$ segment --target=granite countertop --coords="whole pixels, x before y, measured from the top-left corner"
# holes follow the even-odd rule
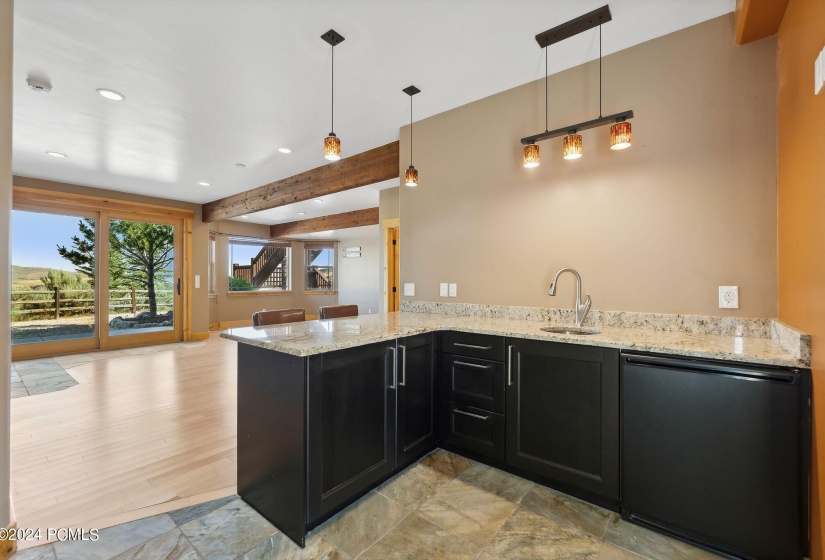
[[[221,333],[222,337],[240,342],[297,356],[307,356],[384,341],[417,334],[447,330],[596,346],[761,364],[795,367],[810,367],[810,356],[792,354],[778,337],[738,336],[672,331],[634,327],[596,326],[602,333],[594,335],[567,335],[543,332],[539,329],[551,323],[530,320],[473,316],[453,316],[442,314],[403,311],[391,313],[367,315],[350,318],[320,321],[316,320],[278,326],[233,328]]]

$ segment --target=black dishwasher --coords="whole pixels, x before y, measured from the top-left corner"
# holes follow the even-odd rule
[[[739,557],[752,559],[797,560],[808,554],[808,485],[810,454],[810,371],[805,370],[652,355],[621,354],[622,510],[624,519]]]

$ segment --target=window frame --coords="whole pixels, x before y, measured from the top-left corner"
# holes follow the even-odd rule
[[[227,286],[227,292],[229,296],[283,294],[292,294],[292,251],[290,242],[276,239],[256,238],[241,236],[228,235],[227,246],[227,279],[237,278],[235,266],[252,266],[233,262],[233,246],[258,246],[262,247],[269,246],[284,248],[286,253],[284,271],[284,287],[254,287],[249,290],[233,290],[230,282]]]
[[[304,293],[308,295],[313,294],[320,295],[337,293],[338,281],[338,268],[337,241],[314,241],[310,242],[304,242],[303,246],[304,254],[304,264],[302,273]],[[315,249],[329,249],[332,253],[332,286],[329,288],[313,288],[308,286],[308,274],[310,265],[309,260],[309,251]]]

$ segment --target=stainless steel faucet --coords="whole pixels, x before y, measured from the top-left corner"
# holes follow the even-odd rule
[[[584,303],[581,302],[581,278],[579,274],[576,270],[569,268],[563,268],[556,273],[549,288],[548,295],[555,296],[556,287],[558,279],[563,273],[568,272],[572,273],[576,278],[576,297],[575,308],[576,326],[580,327],[585,319],[591,307],[591,299],[590,294],[586,295],[586,299]]]

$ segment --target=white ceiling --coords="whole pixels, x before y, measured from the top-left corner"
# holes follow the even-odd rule
[[[336,50],[336,132],[341,138],[344,157],[396,140],[409,115],[409,98],[400,90],[412,83],[423,90],[415,99],[415,118],[421,119],[542,77],[545,63],[533,35],[603,5],[607,0],[312,0],[70,0],[27,0],[15,2],[14,117],[13,169],[16,174],[200,203],[209,201],[323,165],[322,141],[330,130],[330,47],[319,38],[330,27],[347,38]],[[611,0],[612,21],[602,29],[605,55],[732,11],[736,0]],[[597,58],[598,50],[593,31],[554,45],[549,65],[553,73]],[[28,75],[46,76],[55,88],[50,94],[36,93],[25,85]],[[110,102],[94,92],[103,86],[125,94],[124,102]],[[65,152],[67,159],[48,157],[46,151]],[[277,152],[279,146],[293,149],[289,156]]]

